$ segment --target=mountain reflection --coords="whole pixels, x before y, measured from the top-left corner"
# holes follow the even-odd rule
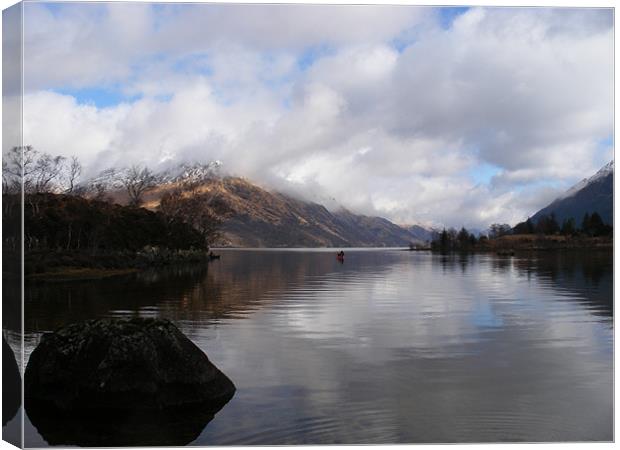
[[[25,295],[26,312],[24,325],[28,333],[40,333],[54,330],[67,323],[92,318],[112,316],[141,316],[156,315],[176,322],[191,321],[212,321],[243,317],[270,301],[264,297],[268,292],[283,292],[289,286],[299,285],[305,279],[320,276],[333,270],[337,261],[327,253],[304,254],[283,251],[264,253],[253,251],[226,252],[225,259],[202,265],[183,265],[145,271],[135,274],[97,281],[51,282],[34,282],[26,284]],[[374,268],[388,265],[390,261],[368,254],[365,263]]]
[[[611,317],[613,316],[613,253],[607,250],[585,252],[565,252],[541,253],[532,258],[515,258],[515,266],[518,272],[527,276],[534,275],[543,280],[549,280],[554,288],[566,292],[572,292],[581,297],[579,302],[590,306],[591,313]]]
[[[592,313],[613,317],[613,256],[609,250],[600,250],[587,252],[574,251],[552,252],[540,252],[527,255],[508,256],[461,254],[457,253],[437,255],[433,255],[433,263],[441,266],[443,273],[448,274],[460,270],[461,274],[466,274],[469,265],[485,262],[493,272],[506,273],[514,270],[519,276],[532,277],[548,282],[550,287],[566,293],[571,292],[580,297],[581,302],[592,305]]]

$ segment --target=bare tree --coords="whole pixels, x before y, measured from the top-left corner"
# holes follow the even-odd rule
[[[65,157],[59,156],[52,156],[46,153],[42,153],[34,164],[32,176],[32,190],[34,193],[49,192],[53,190],[57,187],[56,184],[59,180],[63,170]]]
[[[138,206],[142,203],[143,196],[146,191],[154,186],[156,182],[156,176],[146,167],[140,167],[135,165],[130,167],[124,176],[120,180],[122,184],[125,188],[129,197],[129,205]]]
[[[65,158],[61,156],[52,156],[46,153],[40,153],[31,146],[25,146],[23,147],[13,147],[6,156],[6,163],[3,163],[3,185],[7,190],[18,192],[23,183],[24,194],[33,193],[48,192],[57,189],[64,166],[64,162]]]
[[[9,171],[9,166],[7,161],[3,160],[2,163],[2,190],[3,194],[13,193],[15,189],[14,188],[14,180]]]
[[[196,195],[198,193],[199,187],[203,185],[205,183],[198,179],[188,178],[181,182],[181,189],[186,191],[192,194],[192,195]]]
[[[76,189],[76,183],[82,171],[82,167],[77,157],[73,155],[70,159],[67,169],[66,177],[67,187],[65,193],[69,194],[73,194]]]
[[[92,189],[94,192],[93,196],[93,200],[106,202],[110,202],[111,201],[109,195],[108,197],[107,189],[106,185],[103,183],[96,183],[92,185]]]
[[[31,192],[33,183],[33,176],[35,169],[35,162],[39,153],[31,146],[26,146],[22,147],[12,147],[7,153],[3,162],[3,187],[8,192],[16,193],[21,191],[22,181],[25,192]]]
[[[192,196],[186,204],[186,212],[188,221],[201,235],[207,245],[213,242],[219,235],[219,230],[222,220],[210,205],[212,199],[209,194],[199,194]]]
[[[511,229],[510,225],[506,224],[501,224],[495,223],[490,226],[489,231],[489,237],[494,238],[498,238],[507,235],[511,233]]]
[[[70,195],[73,195],[77,197],[82,197],[86,198],[91,190],[92,188],[88,186],[79,184],[76,184],[73,189],[73,190]]]
[[[177,221],[189,224],[202,236],[207,247],[218,237],[223,218],[230,214],[230,207],[215,193],[211,191],[199,192],[193,185],[185,190],[177,189],[167,193],[161,198],[159,209],[163,214],[167,216],[170,223]]]
[[[180,189],[174,189],[174,190],[164,193],[160,200],[159,209],[165,216],[170,224],[177,221],[184,222],[185,208],[185,200],[183,191]]]

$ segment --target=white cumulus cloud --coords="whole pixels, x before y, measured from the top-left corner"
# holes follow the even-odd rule
[[[439,9],[401,6],[245,5],[62,4],[52,8],[43,3],[26,4],[24,128],[26,142],[46,152],[80,156],[90,174],[109,166],[140,162],[156,167],[183,161],[222,160],[228,171],[280,189],[306,193],[307,197],[336,199],[337,203],[359,212],[382,215],[399,222],[421,222],[482,228],[495,221],[514,223],[525,218],[577,180],[590,175],[612,157],[613,109],[613,13],[610,9],[474,8],[456,17],[450,27],[442,23]],[[88,91],[119,96],[120,100],[105,106],[88,98]],[[483,166],[497,169],[485,182],[476,176]]]

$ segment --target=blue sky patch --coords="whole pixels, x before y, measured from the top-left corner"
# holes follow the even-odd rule
[[[414,33],[412,29],[400,34],[393,39],[389,42],[390,46],[399,53],[403,53],[408,47],[412,45],[415,41],[414,36],[413,38]]]
[[[63,9],[66,4],[67,3],[55,2],[52,2],[48,3],[44,3],[45,8],[51,12],[54,16],[57,16],[58,14],[63,12]]]
[[[494,176],[499,174],[501,172],[501,168],[497,166],[487,163],[481,163],[471,169],[469,174],[476,184],[488,184]]]
[[[334,54],[334,49],[326,44],[321,44],[323,45],[313,46],[308,48],[302,52],[297,61],[297,64],[300,70],[304,71],[311,67],[318,59]]]
[[[454,21],[458,17],[466,12],[471,8],[467,7],[440,7],[439,10],[439,18],[440,24],[442,28],[447,29],[451,28]]]
[[[208,53],[202,53],[200,54],[194,54],[178,58],[172,65],[172,69],[176,72],[187,74],[199,74],[207,76],[213,76],[213,69],[210,63],[210,59]]]
[[[614,157],[614,138],[612,133],[606,138],[602,139],[598,141],[596,151],[596,157],[598,160],[601,167],[611,161]]]
[[[90,87],[91,88],[71,89],[58,89],[54,92],[65,95],[69,95],[75,98],[78,104],[93,105],[99,108],[103,108],[115,106],[123,102],[134,102],[142,97],[138,95],[130,96],[124,95],[120,89],[112,88]]]
[[[614,139],[613,134],[610,134],[608,137],[599,141],[599,147],[601,147],[605,149],[614,146]]]

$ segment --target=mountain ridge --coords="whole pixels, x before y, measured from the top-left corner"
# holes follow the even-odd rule
[[[415,235],[384,218],[355,214],[343,208],[333,212],[323,205],[298,199],[280,192],[272,192],[257,186],[244,179],[236,177],[225,177],[221,181],[219,194],[232,210],[232,214],[222,222],[223,237],[217,245],[240,247],[375,247],[406,246],[412,242],[419,242]]]
[[[320,203],[300,199],[287,194],[262,187],[244,178],[219,174],[220,164],[216,163],[180,166],[154,174],[154,186],[143,195],[143,206],[148,209],[157,210],[162,195],[188,183],[198,192],[216,197],[225,204],[228,213],[222,217],[221,238],[214,242],[214,246],[237,247],[405,247],[412,243],[420,243],[427,241],[432,232],[419,226],[414,229],[399,226],[384,218],[353,213],[342,206],[333,210]],[[128,199],[119,181],[124,169],[107,170],[87,183],[87,185],[103,184],[110,189],[109,194],[113,201],[125,203]]]
[[[536,224],[542,217],[554,214],[559,224],[570,217],[574,218],[576,223],[580,224],[583,217],[586,213],[591,214],[597,211],[605,224],[613,225],[613,191],[614,161],[612,160],[590,177],[582,180],[573,186],[549,204],[532,215],[529,219]]]

